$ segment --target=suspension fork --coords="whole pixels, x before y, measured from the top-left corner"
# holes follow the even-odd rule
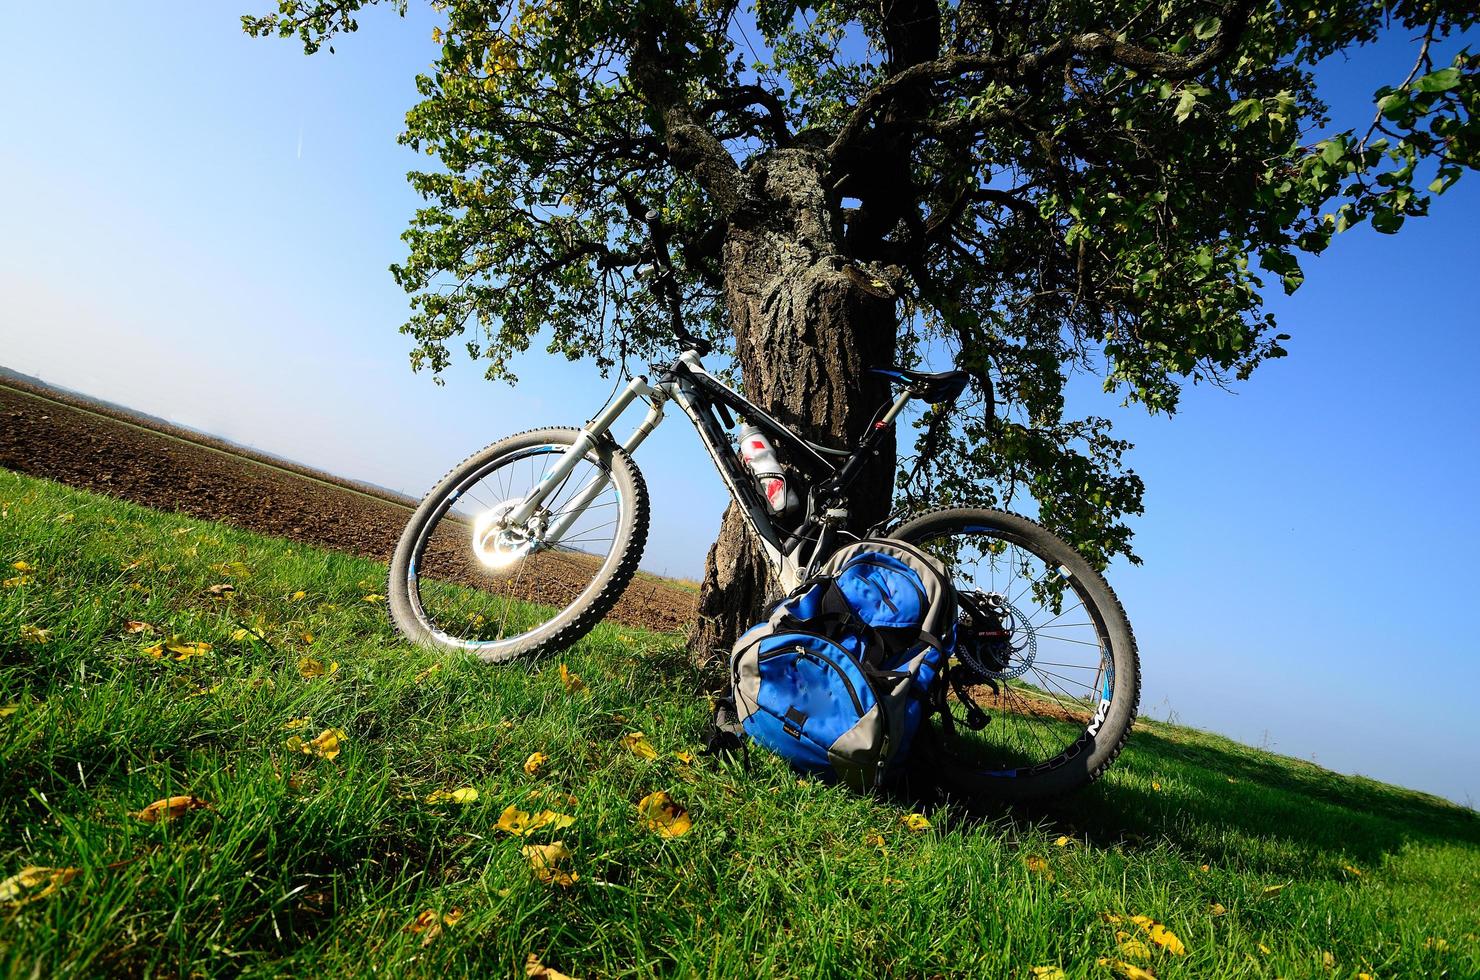
[[[637,376],[626,386],[618,397],[582,429],[574,442],[536,487],[506,518],[507,524],[517,526],[525,524],[546,500],[555,492],[589,451],[596,446],[630,404],[639,397],[648,398],[651,406],[644,420],[622,445],[622,449],[630,454],[645,440],[663,419],[665,394],[649,386],[645,377]],[[599,471],[589,484],[567,504],[560,519],[546,531],[544,541],[546,546],[556,543],[584,511],[607,486],[609,478]]]

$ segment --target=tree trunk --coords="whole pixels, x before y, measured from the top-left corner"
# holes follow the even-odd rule
[[[830,203],[823,188],[821,155],[807,148],[776,151],[755,163],[749,175],[764,204],[757,216],[731,226],[723,251],[726,300],[747,397],[804,437],[830,447],[853,448],[890,395],[887,382],[867,369],[891,366],[896,348],[897,318],[893,293],[873,274],[853,266],[842,255],[842,230],[835,201]],[[700,662],[725,661],[736,636],[757,621],[760,610],[779,594],[759,544],[733,503],[726,511],[718,538],[708,554],[699,605],[699,619],[690,635],[690,651]],[[850,522],[855,530],[869,526],[888,513],[895,456],[892,435],[884,444],[875,465],[865,472],[850,492]]]

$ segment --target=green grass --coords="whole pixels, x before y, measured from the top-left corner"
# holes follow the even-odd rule
[[[1119,956],[1111,914],[1153,916],[1185,942],[1184,957],[1156,949],[1143,964],[1159,977],[1480,976],[1480,820],[1434,798],[1250,749],[1210,734],[1148,722],[1139,726],[1124,757],[1103,782],[1052,811],[970,813],[947,805],[927,810],[932,827],[916,833],[900,822],[918,803],[864,797],[798,777],[754,751],[751,768],[701,758],[686,766],[674,753],[697,751],[708,711],[678,639],[604,626],[558,658],[498,668],[439,658],[396,641],[380,606],[382,566],[101,498],[0,471],[0,568],[27,562],[30,581],[0,588],[0,706],[16,708],[0,719],[0,881],[31,865],[81,870],[50,894],[0,906],[0,975],[116,975],[521,976],[528,955],[575,976],[907,976],[1028,977],[1032,966],[1060,965],[1069,977],[1111,977],[1099,958]],[[576,823],[534,841],[564,840],[579,880],[568,890],[539,882],[497,816],[507,806],[564,809]],[[665,841],[638,824],[636,801],[664,789],[692,812],[693,831]],[[212,806],[152,825],[131,814],[171,794],[192,794]],[[284,745],[335,726],[348,736],[335,760],[311,757]],[[166,635],[213,644],[211,653],[181,662],[144,652]],[[430,942],[405,928],[427,908],[463,916]],[[470,805],[428,803],[429,793],[469,785],[480,794]],[[621,747],[623,734],[645,731],[660,756],[648,761]],[[298,665],[307,654],[338,670],[306,680]],[[590,689],[568,694],[556,669],[564,662]],[[537,750],[550,760],[535,778],[522,765]],[[125,633],[127,620],[152,623],[159,635]],[[49,631],[46,642],[22,639],[24,626]],[[222,582],[236,586],[224,599],[207,591]]]

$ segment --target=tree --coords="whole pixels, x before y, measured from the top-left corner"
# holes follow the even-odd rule
[[[1299,255],[1321,253],[1335,234],[1364,221],[1391,234],[1477,164],[1480,58],[1464,49],[1443,65],[1434,46],[1475,26],[1476,6],[1461,0],[1205,0],[1201,2],[913,0],[756,0],[753,9],[729,0],[441,0],[440,55],[400,138],[441,165],[409,178],[426,200],[405,235],[411,255],[392,272],[412,297],[413,365],[442,370],[457,339],[498,378],[512,380],[509,360],[547,330],[550,351],[601,363],[658,356],[673,343],[663,302],[633,270],[647,260],[648,210],[674,245],[678,300],[691,329],[727,347],[750,396],[811,439],[842,447],[858,440],[887,391],[866,369],[949,351],[977,382],[920,480],[931,500],[993,504],[1030,494],[1039,517],[1100,565],[1132,552],[1126,516],[1141,513],[1142,489],[1106,419],[1065,417],[1064,387],[1071,371],[1097,372],[1107,390],[1154,412],[1173,412],[1184,383],[1242,381],[1263,361],[1286,353],[1261,297],[1270,276],[1289,292],[1302,282]],[[707,561],[695,650],[725,646],[764,600],[765,568],[732,507]],[[1413,70],[1377,90],[1373,118],[1332,122],[1314,87],[1317,65],[1390,29],[1414,38]],[[405,10],[406,0],[281,0],[276,13],[243,18],[249,34],[297,36],[311,54],[376,2]],[[893,447],[859,495],[854,520],[865,527],[888,512]],[[999,413],[981,410],[994,388]]]

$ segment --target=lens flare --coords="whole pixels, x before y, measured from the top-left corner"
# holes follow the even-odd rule
[[[517,530],[501,526],[503,516],[517,505],[517,501],[503,503],[479,515],[474,524],[472,539],[473,552],[481,564],[490,569],[497,571],[509,568],[532,550],[532,543],[526,535]]]

